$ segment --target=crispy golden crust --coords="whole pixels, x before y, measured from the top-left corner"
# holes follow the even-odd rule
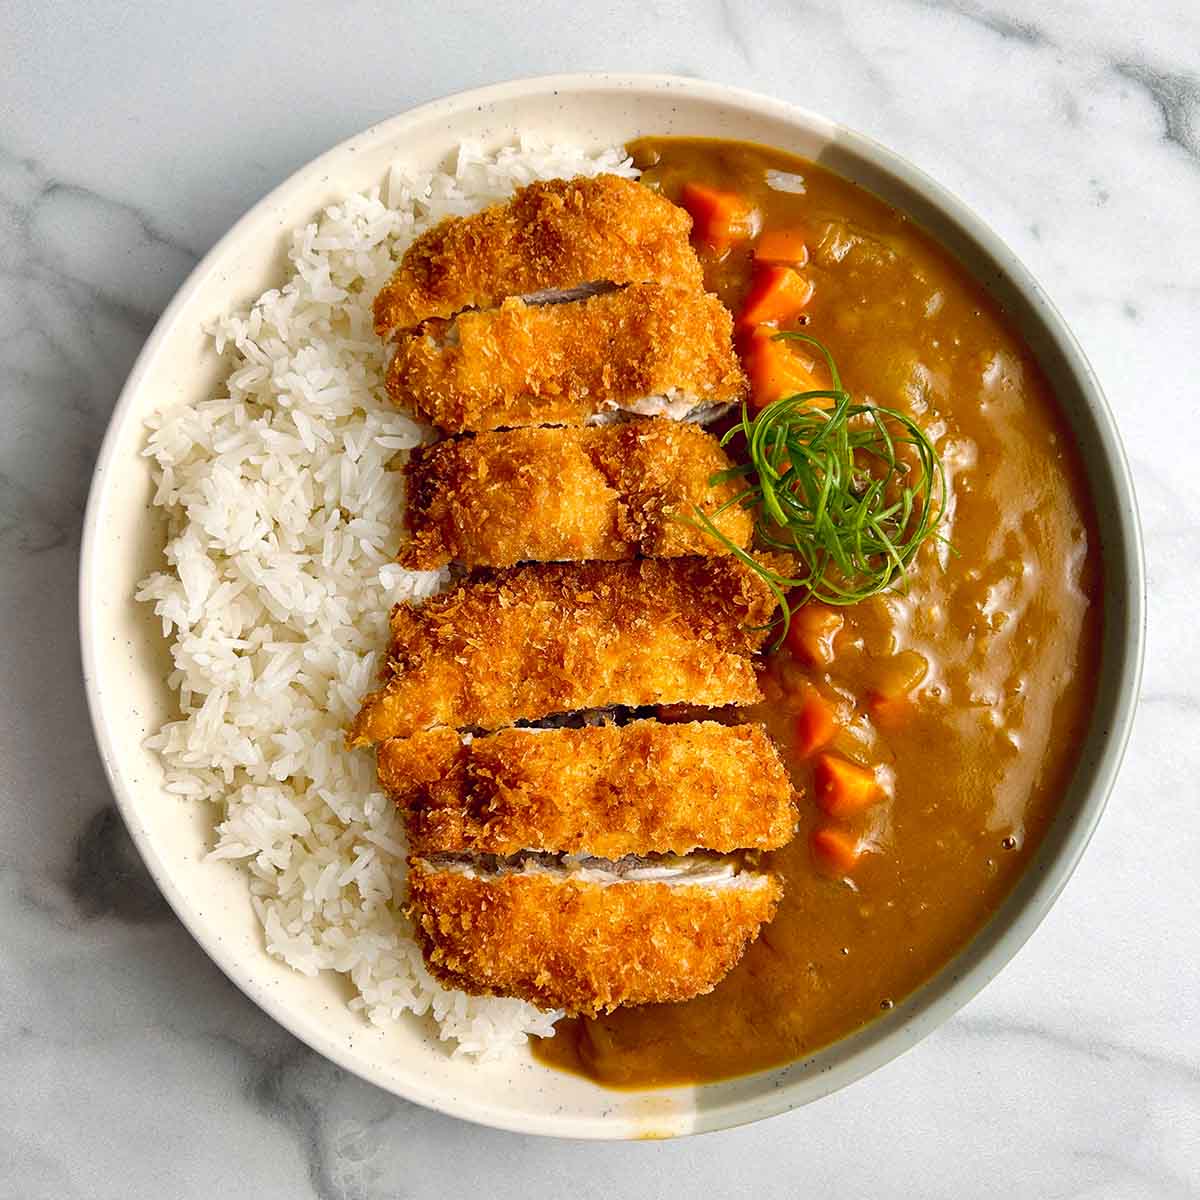
[[[726,886],[625,882],[603,885],[544,874],[515,874],[472,878],[463,874],[432,870],[417,860],[410,868],[410,910],[428,967],[445,985],[471,993],[518,996],[544,1008],[591,1015],[625,1005],[682,1001],[710,992],[735,965],[764,922],[772,919],[783,889],[775,876],[763,876],[761,886]]]
[[[406,519],[411,537],[398,554],[401,564],[412,570],[433,570],[453,560],[467,566],[509,566],[524,561],[607,560],[725,554],[727,548],[705,531],[676,518],[693,517],[696,507],[708,515],[742,490],[736,480],[710,487],[710,477],[733,466],[716,438],[694,425],[659,419],[588,428],[521,429],[444,441],[414,452],[407,466],[408,497]],[[751,513],[735,505],[717,516],[714,523],[734,544],[745,548],[753,531]]]
[[[536,182],[516,192],[511,200],[468,217],[447,219],[415,240],[374,302],[375,328],[380,335],[413,326],[430,317],[448,317],[466,308],[490,308],[508,296],[571,288],[594,282],[615,283],[662,282],[685,288],[701,287],[701,266],[688,240],[692,221],[685,211],[638,183],[606,174],[595,178]]]
[[[392,637],[383,688],[368,696],[349,734],[351,744],[366,744],[439,726],[501,728],[517,721],[599,706],[689,703],[711,706],[755,703],[760,697],[750,656],[765,640],[764,626],[774,611],[775,599],[759,576],[730,556],[715,558],[644,559],[626,563],[538,564],[479,574],[419,607],[397,606],[391,616]]]
[[[507,299],[500,308],[460,315],[453,325],[435,321],[399,338],[386,377],[388,391],[396,405],[451,433],[544,424],[583,424],[594,415],[628,407],[643,398],[661,396],[675,389],[695,405],[741,401],[747,385],[732,343],[730,313],[714,295],[645,284],[562,304],[528,305],[519,299]]]
[[[539,731],[508,730],[464,744],[453,730],[435,730],[381,744],[378,757],[380,781],[404,812],[410,844],[415,855],[458,852],[507,856],[526,849],[617,859],[629,854],[686,853],[702,848],[727,853],[741,848],[776,849],[791,840],[798,815],[791,782],[773,743],[759,725],[727,726],[711,722],[664,725],[652,720],[625,725]]]

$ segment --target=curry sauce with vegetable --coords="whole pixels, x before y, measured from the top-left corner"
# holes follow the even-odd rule
[[[811,342],[774,338],[782,330],[812,335],[828,352],[854,402],[895,410],[923,431],[939,457],[945,492],[935,497],[940,521],[888,589],[852,603],[797,599],[782,642],[759,666],[764,702],[729,719],[763,721],[780,746],[801,796],[799,834],[787,847],[760,857],[786,884],[778,915],[716,991],[685,1003],[653,1005],[559,1023],[556,1037],[536,1043],[537,1057],[614,1087],[709,1081],[791,1062],[857,1029],[931,977],[981,928],[1030,861],[1070,777],[1091,709],[1099,655],[1101,587],[1095,520],[1079,455],[1038,365],[981,287],[931,237],[876,197],[806,160],[752,144],[693,139],[643,139],[629,147],[646,182],[689,210],[707,285],[734,314],[738,349],[752,389],[750,416],[782,396],[831,389],[829,365]]]

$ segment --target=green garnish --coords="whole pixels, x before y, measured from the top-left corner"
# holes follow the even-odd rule
[[[910,417],[893,409],[853,402],[825,345],[805,332],[780,332],[772,340],[796,340],[816,347],[828,365],[833,386],[776,399],[752,418],[744,404],[740,422],[720,439],[723,447],[740,434],[745,440],[747,464],[713,475],[712,485],[743,476],[749,486],[709,516],[696,509],[698,523],[764,579],[780,602],[783,628],[771,648],[777,648],[787,633],[793,609],[786,590],[803,588],[805,597],[831,605],[850,605],[887,590],[903,590],[909,565],[922,544],[937,532],[947,490],[943,465],[930,439]],[[759,546],[794,553],[804,568],[794,578],[778,574],[732,543],[711,520],[734,504],[756,510],[755,529]],[[812,407],[815,400],[833,401],[831,408]]]

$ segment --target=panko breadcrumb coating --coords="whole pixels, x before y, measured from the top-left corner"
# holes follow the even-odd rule
[[[560,1008],[571,1014],[595,1015],[623,1005],[682,1001],[710,992],[735,965],[764,922],[772,919],[783,889],[774,875],[742,876],[732,883],[591,882],[548,872],[516,872],[487,876],[439,869],[420,859],[410,864],[409,909],[428,968],[447,986],[473,994],[515,995],[546,1009]]]
[[[798,816],[791,781],[775,747],[761,726],[698,722],[669,725],[643,719],[626,725],[542,730],[508,730],[464,744],[457,733],[444,728],[382,743],[378,755],[380,781],[405,816],[410,845],[415,855],[460,852],[506,856],[527,850],[617,859],[630,854],[777,849],[792,838]]]
[[[520,429],[444,441],[414,452],[406,467],[408,490],[405,518],[412,537],[400,550],[399,563],[411,570],[431,570],[455,560],[465,566],[510,566],[525,561],[608,560],[726,554],[726,546],[704,530],[677,518],[695,520],[696,508],[708,515],[744,490],[738,479],[710,487],[710,477],[733,466],[715,437],[693,424],[653,419],[591,428]],[[716,517],[714,523],[731,542],[744,549],[752,533],[753,517],[735,504]]]
[[[605,426],[614,414],[681,417],[744,398],[748,386],[733,348],[731,316],[715,296],[706,295],[686,212],[637,183],[605,176],[529,185],[503,205],[443,223],[416,240],[374,302],[376,331],[396,342],[385,383],[396,404],[457,438],[415,451],[406,466],[409,539],[398,557],[406,569],[431,570],[455,562],[475,573],[418,607],[396,606],[382,687],[367,697],[347,737],[354,746],[379,742],[379,779],[403,811],[410,844],[408,910],[429,971],[452,989],[523,998],[545,1008],[592,1016],[628,1004],[681,1001],[712,991],[775,912],[782,891],[778,877],[742,869],[742,853],[777,849],[794,835],[798,812],[791,778],[763,727],[698,720],[535,730],[506,728],[516,722],[611,706],[752,704],[760,699],[753,660],[776,606],[776,593],[735,554],[751,542],[752,518],[735,504],[739,483],[709,483],[732,465],[716,440],[695,426],[654,419]],[[717,522],[717,537],[691,523],[700,512]]]
[[[645,284],[553,305],[530,305],[514,297],[491,311],[464,313],[452,323],[433,321],[399,338],[385,378],[389,394],[397,406],[451,433],[544,424],[583,424],[595,416],[624,409],[653,415],[664,410],[677,417],[701,406],[739,402],[746,393],[746,381],[732,344],[732,322],[729,312],[714,295]]]
[[[348,735],[351,745],[362,745],[443,725],[495,730],[517,722],[590,708],[682,703],[714,706],[755,703],[761,698],[750,656],[762,643],[777,601],[760,576],[731,556],[564,564],[537,564],[480,573],[418,607],[398,605],[391,615],[391,639],[382,688],[367,697]]]
[[[609,175],[534,183],[517,191],[510,200],[470,216],[447,219],[417,238],[405,253],[398,269],[374,300],[375,330],[382,336],[411,327],[431,317],[449,317],[466,308],[490,308],[509,296],[568,289],[595,283],[664,282],[683,289],[701,287],[701,266],[689,242],[691,220],[687,212],[639,183]]]

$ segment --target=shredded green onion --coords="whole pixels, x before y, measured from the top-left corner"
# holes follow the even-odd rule
[[[921,545],[936,533],[945,505],[946,483],[943,465],[930,439],[910,417],[893,409],[854,402],[843,386],[833,356],[819,340],[803,332],[780,332],[772,340],[795,340],[816,347],[828,364],[832,387],[786,396],[771,402],[752,418],[744,404],[739,422],[720,439],[723,447],[739,436],[744,438],[747,463],[713,476],[713,486],[733,478],[746,478],[747,487],[709,515],[697,509],[695,522],[762,577],[780,602],[782,626],[772,648],[783,642],[794,608],[810,599],[831,605],[850,605],[887,590],[903,590],[909,567]],[[733,505],[755,510],[756,543],[761,547],[795,555],[802,569],[793,577],[778,574],[737,546],[717,528],[712,519]],[[798,604],[788,598],[790,588],[804,591]],[[832,408],[815,408],[813,400],[832,400]]]

